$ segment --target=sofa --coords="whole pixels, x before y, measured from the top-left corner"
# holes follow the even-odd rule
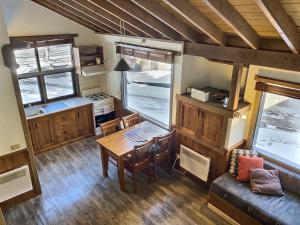
[[[300,225],[300,175],[284,168],[267,161],[266,160],[264,165],[265,169],[275,169],[279,170],[279,173],[281,184],[285,194],[284,196],[271,196],[255,194],[251,192],[250,183],[240,182],[236,180],[233,176],[228,173],[225,174],[213,181],[210,188],[210,197],[209,204],[214,208],[220,211],[234,222],[244,225],[264,224],[269,225]]]

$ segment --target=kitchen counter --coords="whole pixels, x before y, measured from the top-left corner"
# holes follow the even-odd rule
[[[36,115],[30,115],[30,110],[28,107],[26,108],[25,109],[26,118],[27,120],[45,116],[62,111],[68,110],[74,108],[87,105],[92,104],[90,101],[82,97],[72,97],[74,98],[70,98],[56,101],[47,103],[45,104],[37,105],[32,107],[32,110],[37,110],[42,111],[42,112]]]

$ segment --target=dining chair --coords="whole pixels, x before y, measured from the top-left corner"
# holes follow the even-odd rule
[[[171,150],[176,131],[174,130],[165,135],[154,137],[154,147],[152,159],[153,164],[154,168],[154,179],[156,179],[157,175],[157,164],[163,161],[168,161],[168,172],[170,173],[172,169],[171,154],[172,153]]]
[[[147,169],[148,181],[150,183],[152,179],[153,170],[153,166],[151,160],[152,153],[153,147],[153,139],[149,141],[140,145],[138,145],[134,146],[134,150],[130,153],[130,157],[127,157],[124,162],[125,169],[130,172],[132,176],[127,176],[133,180],[134,193],[135,191],[136,193],[136,178],[138,173],[146,169]]]
[[[118,118],[115,119],[101,124],[100,125],[100,126],[103,136],[106,136],[114,133],[120,130],[120,119]]]
[[[122,116],[122,120],[124,128],[124,129],[127,128],[131,127],[139,123],[140,123],[140,119],[141,121],[139,113],[133,113],[133,114],[123,117]]]

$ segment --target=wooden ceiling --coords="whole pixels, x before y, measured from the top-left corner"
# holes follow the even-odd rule
[[[99,33],[114,34],[120,34],[120,20],[124,21],[126,34],[130,36],[146,37],[151,38],[184,41],[225,46],[277,51],[292,52],[296,54],[300,53],[300,0],[31,0],[34,2],[87,27]]]

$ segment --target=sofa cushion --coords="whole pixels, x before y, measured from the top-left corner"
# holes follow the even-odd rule
[[[233,149],[231,153],[230,164],[229,173],[235,177],[238,175],[238,159],[240,155],[252,157],[257,155],[256,151],[251,150],[239,149]]]
[[[300,196],[300,175],[289,170],[285,169],[278,165],[276,165],[268,161],[265,161],[264,166],[265,169],[272,170],[278,170],[281,183],[283,190],[286,190],[291,192],[295,194]]]
[[[244,156],[240,155],[238,161],[239,162],[238,169],[238,175],[236,178],[237,180],[242,181],[248,182],[250,179],[250,169],[257,168],[263,168],[264,163],[264,159],[260,157],[252,157]]]
[[[251,169],[250,172],[250,183],[252,192],[258,194],[263,194],[277,196],[283,196],[284,194],[281,184],[279,176],[279,171],[277,170],[256,169]]]
[[[263,224],[278,225],[290,225],[299,224],[300,218],[300,200],[299,196],[285,190],[285,196],[280,197],[278,196],[274,196],[260,195],[252,193],[250,187],[250,183],[243,183],[236,180],[228,173],[226,173],[214,181],[211,186],[211,191],[241,210],[248,214]]]

